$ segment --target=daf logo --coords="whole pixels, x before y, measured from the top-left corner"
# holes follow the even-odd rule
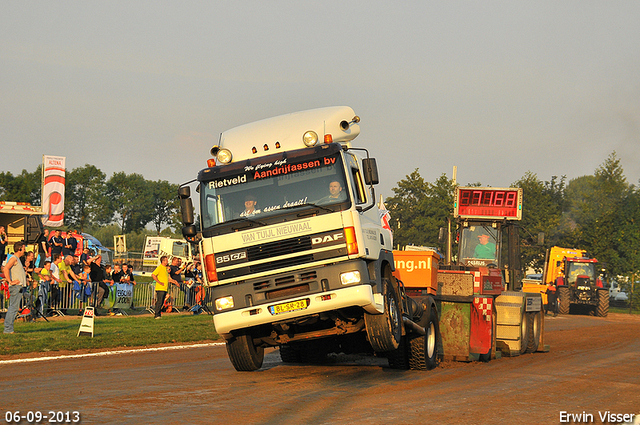
[[[341,232],[339,233],[331,234],[312,238],[312,244],[314,245],[333,242],[338,241],[344,238],[344,234]]]

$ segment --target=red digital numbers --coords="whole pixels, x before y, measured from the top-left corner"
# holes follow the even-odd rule
[[[519,189],[464,189],[460,188],[458,198],[459,202],[458,209],[458,215],[467,216],[497,217],[520,218],[519,197]]]

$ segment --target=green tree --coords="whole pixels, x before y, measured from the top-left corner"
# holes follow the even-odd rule
[[[114,173],[107,183],[107,199],[106,204],[110,205],[110,210],[113,214],[111,219],[116,221],[120,226],[123,233],[142,230],[151,220],[153,216],[153,203],[151,187],[142,175],[134,173],[128,175],[123,172]]]
[[[626,271],[623,258],[621,233],[622,225],[626,220],[624,216],[625,206],[633,192],[633,187],[627,183],[620,161],[614,151],[595,172],[592,185],[585,195],[585,201],[580,208],[578,225],[580,229],[580,247],[584,247],[597,257],[600,263],[607,268],[607,272],[614,275],[622,274]]]
[[[559,179],[554,175],[550,181],[542,182],[533,172],[527,171],[521,179],[512,184],[512,187],[518,187],[523,189],[523,216],[519,226],[524,230],[520,232],[522,246],[521,251],[523,266],[533,268],[540,272],[543,268],[545,257],[544,247],[537,245],[537,235],[542,232],[545,234],[545,243],[547,247],[556,245],[564,202],[564,176]]]
[[[42,165],[38,165],[35,171],[30,173],[26,170],[22,170],[21,174],[14,176],[9,172],[4,172],[0,173],[0,201],[23,202],[27,202],[33,205],[41,205],[42,169]]]
[[[102,204],[101,199],[104,195],[106,183],[105,182],[106,175],[93,165],[87,164],[83,167],[76,168],[67,174],[65,193],[65,221],[67,225],[79,228],[82,233],[87,226],[91,225],[97,216],[101,215]]]
[[[398,183],[398,187],[392,189],[395,195],[386,199],[385,203],[391,215],[391,226],[394,233],[394,244],[401,247],[408,245],[438,246],[438,234],[439,228],[445,226],[452,212],[454,187],[453,182],[444,174],[432,184],[424,181],[417,169]]]
[[[163,225],[172,225],[176,214],[179,208],[179,201],[177,195],[178,185],[169,183],[169,182],[159,180],[155,182],[149,182],[151,186],[153,207],[153,216],[151,220],[155,228],[158,235],[159,235],[162,229]]]

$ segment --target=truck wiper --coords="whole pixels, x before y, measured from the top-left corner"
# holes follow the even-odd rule
[[[223,225],[227,225],[238,222],[248,222],[256,224],[262,226],[266,226],[267,224],[261,221],[252,218],[246,217],[240,217],[221,223],[218,224]]]
[[[308,207],[319,208],[331,213],[334,212],[332,209],[327,208],[323,206],[312,203],[302,203],[304,204],[300,204],[289,206],[282,209],[286,210],[301,207],[306,206]]]

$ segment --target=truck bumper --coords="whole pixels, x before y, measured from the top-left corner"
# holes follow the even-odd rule
[[[230,333],[236,330],[298,318],[354,306],[360,307],[372,314],[380,314],[384,312],[384,304],[381,294],[374,294],[371,285],[364,284],[307,295],[257,306],[226,312],[216,313],[213,318],[216,332],[221,335]],[[305,309],[276,314],[272,314],[269,308],[271,306],[298,301],[308,299],[308,305]]]

